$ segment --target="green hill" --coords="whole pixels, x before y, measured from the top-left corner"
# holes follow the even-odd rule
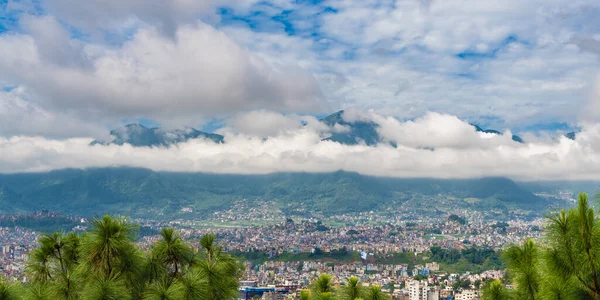
[[[7,213],[38,211],[44,209],[69,214],[88,216],[107,212],[125,214],[135,217],[151,216],[156,217],[173,217],[182,214],[182,208],[190,208],[194,211],[186,216],[200,216],[231,207],[235,201],[244,199],[251,202],[262,201],[276,201],[285,212],[292,213],[304,210],[329,215],[373,210],[399,204],[415,195],[434,197],[445,195],[461,198],[491,199],[479,203],[475,209],[485,209],[486,202],[510,208],[545,209],[550,202],[537,197],[507,178],[490,178],[459,180],[386,178],[367,176],[349,172],[317,173],[279,173],[264,175],[231,175],[219,174],[155,172],[147,169],[127,168],[99,168],[83,170],[61,170],[44,173],[10,174],[0,175],[0,212]]]

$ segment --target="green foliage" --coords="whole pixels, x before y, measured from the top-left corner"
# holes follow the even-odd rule
[[[194,253],[193,248],[185,243],[175,232],[172,228],[164,228],[161,232],[162,239],[155,244],[151,255],[153,258],[158,260],[162,266],[166,266],[166,268],[172,272],[172,276],[177,278],[181,276],[181,273],[185,272],[186,266],[191,266],[194,259]],[[155,275],[159,275],[158,271]]]
[[[321,274],[311,285],[310,290],[310,294],[312,299],[324,300],[325,299],[334,299],[334,295],[335,289],[333,281],[333,276],[326,274]]]
[[[503,286],[501,281],[497,280],[490,282],[484,286],[482,293],[482,300],[508,300],[512,299],[510,294],[508,290]]]
[[[417,281],[426,280],[427,278],[428,277],[420,274],[417,274],[412,278]]]
[[[562,210],[548,217],[548,225],[546,229],[546,240],[540,245],[535,244],[532,240],[528,240],[519,246],[512,246],[504,252],[503,256],[508,264],[508,268],[515,290],[515,299],[600,299],[600,224],[593,209],[590,205],[586,194],[580,194],[577,207],[567,211]],[[503,287],[496,282],[488,285],[484,290],[485,299],[507,299]],[[503,297],[490,295],[505,295]]]
[[[431,255],[430,260],[439,262],[444,265],[444,269],[454,272],[459,272],[470,271],[474,272],[492,269],[501,269],[503,265],[498,252],[488,248],[474,247],[466,248],[462,250],[452,249],[445,249],[438,246],[432,246],[430,249]]]
[[[313,281],[310,286],[310,290],[304,290],[300,292],[300,300],[321,300],[325,299],[336,300],[389,300],[390,296],[382,291],[381,285],[372,285],[367,287],[363,286],[357,277],[350,277],[340,287],[334,284],[334,278],[328,274],[321,274],[318,278]]]
[[[154,244],[151,250],[145,253],[134,244],[137,228],[125,219],[105,216],[92,220],[90,231],[81,234],[56,232],[52,234],[42,234],[39,239],[39,247],[31,252],[27,270],[31,281],[23,285],[0,282],[0,299],[76,300],[159,299],[169,300],[194,299],[230,300],[238,295],[238,279],[242,270],[240,264],[229,255],[222,253],[222,247],[217,244],[214,234],[204,235],[200,242],[201,249],[197,252],[172,229],[168,228],[161,230],[161,239]]]
[[[46,213],[38,213],[34,214],[22,215],[0,216],[0,227],[21,227],[30,229],[34,231],[45,232],[51,232],[64,230],[69,231],[79,224],[79,220],[71,217]]]
[[[20,290],[19,292],[18,286],[4,282],[4,281],[0,280],[0,300],[12,300],[21,299],[20,294]]]
[[[451,222],[455,222],[461,225],[465,225],[466,224],[466,220],[458,215],[453,214],[449,216],[448,219]]]
[[[366,291],[364,287],[360,284],[359,278],[355,277],[351,277],[347,279],[347,280],[344,286],[340,287],[339,293],[338,295],[340,300],[353,300],[365,295]]]
[[[304,290],[300,291],[300,300],[310,300],[310,291],[308,290]]]
[[[365,294],[365,297],[362,298],[365,300],[387,300],[391,298],[386,294],[382,292],[381,287],[382,286],[374,285],[370,285]]]
[[[153,282],[147,287],[143,294],[143,300],[176,300],[184,298],[184,288],[182,284],[173,280],[168,278],[164,278],[164,279]]]
[[[531,300],[535,299],[540,289],[541,275],[538,268],[539,264],[539,251],[538,247],[533,240],[529,239],[521,246],[515,246],[511,247],[506,251],[503,254],[509,266],[508,270],[513,276],[513,281],[518,287],[517,291],[519,299]]]

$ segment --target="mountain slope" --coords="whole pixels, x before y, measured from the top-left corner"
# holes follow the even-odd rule
[[[473,124],[470,125],[474,126],[477,132],[491,133],[494,134],[501,135],[502,133],[496,130],[490,129],[482,129],[480,126]],[[524,141],[520,136],[512,134],[512,140],[519,143],[524,143]]]
[[[353,145],[363,142],[367,145],[374,145],[380,142],[381,138],[377,132],[378,125],[372,122],[362,122],[364,121],[348,122],[343,119],[344,110],[341,110],[322,119],[320,121],[331,127],[338,125],[343,126],[349,130],[342,132],[333,132],[331,136],[325,139],[337,142],[342,144]]]
[[[0,175],[0,211],[5,213],[38,211],[44,209],[70,214],[89,215],[112,213],[126,214],[133,217],[172,218],[182,214],[182,208],[190,208],[194,212],[187,217],[200,216],[231,207],[235,201],[244,199],[252,203],[258,201],[276,201],[281,209],[289,213],[305,211],[330,215],[374,210],[396,206],[416,195],[430,198],[451,196],[462,198],[494,199],[494,203],[501,206],[543,210],[549,203],[535,196],[506,178],[456,180],[384,178],[365,176],[356,173],[342,172],[312,174],[308,173],[278,173],[266,175],[228,175],[218,174],[154,172],[146,169],[124,168],[102,168],[83,170],[64,170],[42,173]],[[485,209],[485,200],[478,209]]]
[[[363,142],[367,145],[375,145],[383,140],[382,139],[377,132],[378,124],[371,122],[359,121],[349,122],[344,119],[344,110],[342,110],[321,119],[321,122],[331,127],[338,125],[347,129],[346,131],[338,132],[333,132],[331,136],[325,139],[341,143],[341,144],[354,145]],[[490,129],[484,129],[477,125],[471,124],[475,128],[477,132],[481,132],[501,135],[502,133],[496,130]],[[520,137],[516,135],[512,135],[512,140],[519,143],[524,143],[524,140]]]
[[[118,145],[129,144],[136,147],[169,146],[169,145],[187,141],[190,139],[202,138],[211,140],[217,143],[222,143],[224,140],[223,136],[218,134],[203,132],[190,127],[180,130],[165,131],[159,128],[149,128],[139,124],[129,124],[113,130],[109,133],[113,137],[113,141],[105,142],[96,140],[92,142],[92,145],[97,144],[114,144]]]

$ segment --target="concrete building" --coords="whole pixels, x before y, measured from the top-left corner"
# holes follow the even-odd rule
[[[467,289],[465,289],[456,294],[455,300],[478,300],[480,299],[480,295],[479,290]]]
[[[409,296],[409,300],[439,300],[439,291],[438,287],[434,286],[429,286],[428,281],[419,281],[413,280],[407,282],[406,286]]]

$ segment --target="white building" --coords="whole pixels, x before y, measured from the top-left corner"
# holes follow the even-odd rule
[[[456,294],[456,300],[479,300],[480,298],[480,294],[478,290],[469,289],[465,289],[460,292]]]
[[[429,286],[428,281],[420,281],[412,280],[407,282],[406,286],[409,296],[409,300],[439,300],[439,289],[434,286]]]

